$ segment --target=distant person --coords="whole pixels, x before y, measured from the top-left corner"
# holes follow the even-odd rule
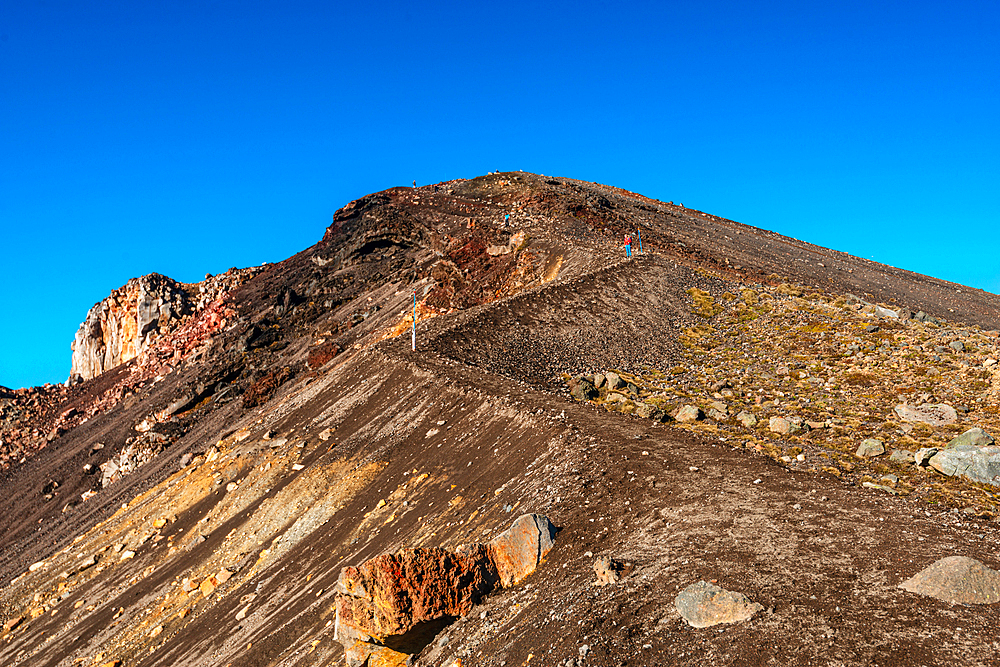
[[[624,240],[624,245],[626,253],[626,258],[631,258],[631,247],[632,239],[630,234],[626,233]]]
[[[416,182],[417,181],[413,180],[413,187],[416,188]]]
[[[510,215],[508,212],[504,217],[504,226],[506,227],[508,224],[509,223]]]

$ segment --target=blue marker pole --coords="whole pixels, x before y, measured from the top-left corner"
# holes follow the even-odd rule
[[[642,251],[641,230],[637,230],[637,237],[639,248],[639,252],[642,253]]]
[[[416,340],[415,327],[417,318],[416,305],[416,292],[414,289],[413,296],[413,313],[412,334],[411,347],[414,352],[416,348]]]

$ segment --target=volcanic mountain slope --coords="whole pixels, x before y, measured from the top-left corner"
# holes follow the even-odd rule
[[[510,172],[370,195],[339,210],[321,242],[284,262],[255,271],[202,314],[160,329],[156,353],[140,354],[79,384],[3,393],[4,491],[17,500],[1,518],[0,664],[242,665],[413,664],[423,665],[995,664],[998,604],[955,606],[896,587],[942,556],[969,556],[997,570],[996,487],[988,480],[916,465],[887,451],[946,449],[948,441],[974,425],[997,432],[997,296],[887,267],[607,186]],[[748,621],[696,629],[674,607],[678,593],[701,580],[747,596]],[[511,542],[494,537],[531,513],[546,516],[555,527],[551,551],[538,546],[523,578],[501,581]],[[928,404],[961,407],[940,424],[903,418]],[[620,237],[641,228],[644,253],[625,262]],[[885,453],[853,453],[864,439],[879,439]],[[418,349],[409,349],[415,293]]]

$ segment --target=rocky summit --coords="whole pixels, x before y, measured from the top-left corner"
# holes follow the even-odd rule
[[[993,665],[1000,652],[997,592],[1000,434],[1000,297],[829,250],[692,209],[596,183],[515,172],[377,192],[341,207],[315,245],[277,264],[237,269],[187,285],[154,273],[133,279],[82,314],[65,384],[0,391],[0,476],[9,506],[0,516],[0,665],[426,666],[839,665]],[[636,239],[630,259],[621,245],[626,232]]]

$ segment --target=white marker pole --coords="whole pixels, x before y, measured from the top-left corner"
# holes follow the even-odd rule
[[[416,292],[414,289],[413,296],[413,314],[412,335],[412,339],[411,343],[412,351],[416,351],[416,338],[415,327],[417,318],[416,303]]]

